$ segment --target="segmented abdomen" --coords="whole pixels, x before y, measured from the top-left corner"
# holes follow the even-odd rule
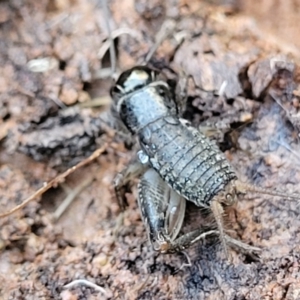
[[[192,127],[188,127],[175,117],[169,116],[158,120],[148,125],[139,132],[139,137],[141,145],[143,149],[150,159],[150,164],[173,189],[188,200],[193,202],[198,206],[209,206],[212,198],[225,187],[227,183],[236,178],[235,173],[224,155],[213,142],[196,129]]]

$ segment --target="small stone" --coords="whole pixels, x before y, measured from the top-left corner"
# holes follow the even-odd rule
[[[62,90],[60,96],[60,100],[67,105],[70,105],[75,104],[78,98],[78,94],[76,90],[68,85],[69,84],[65,84],[62,88]]]

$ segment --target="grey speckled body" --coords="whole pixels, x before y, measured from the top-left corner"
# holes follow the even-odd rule
[[[188,126],[184,120],[179,119],[178,115],[177,106],[174,97],[165,81],[155,79],[156,74],[148,70],[146,74],[142,68],[140,73],[136,73],[136,68],[134,72],[129,72],[119,79],[116,86],[120,89],[123,87],[131,91],[124,94],[118,100],[118,109],[120,117],[128,129],[137,136],[142,149],[149,159],[149,165],[159,173],[163,180],[169,184],[174,190],[183,196],[188,200],[193,202],[198,206],[202,206],[209,207],[211,201],[214,196],[224,189],[228,182],[236,178],[234,171],[223,154],[213,142],[195,128]],[[119,82],[125,79],[125,83]],[[128,84],[133,82],[132,87]]]
[[[212,141],[196,129],[187,125],[185,121],[179,118],[178,107],[173,93],[166,81],[159,79],[158,73],[144,66],[137,66],[123,73],[111,91],[114,102],[114,106],[124,124],[131,133],[137,137],[141,147],[139,154],[139,159],[125,169],[115,178],[115,188],[121,207],[125,202],[122,189],[133,176],[142,176],[139,186],[139,203],[142,215],[148,231],[149,237],[155,249],[164,252],[181,250],[198,240],[202,235],[202,231],[191,232],[176,240],[176,236],[180,229],[183,220],[185,208],[185,199],[194,203],[198,206],[206,207],[211,209],[215,217],[223,244],[226,250],[225,237],[221,215],[223,211],[222,204],[232,205],[236,198],[236,177],[235,173],[223,154]]]
[[[174,190],[198,206],[202,206],[209,207],[212,198],[222,190],[232,180],[237,178],[234,171],[223,154],[214,143],[193,127],[189,127],[176,117],[172,116],[167,116],[149,124],[139,131],[138,135],[141,146],[144,151],[149,157],[149,163],[160,175],[164,181],[168,183]]]
[[[144,66],[137,66],[122,73],[111,92],[114,102],[113,107],[128,130],[138,139],[141,149],[138,153],[139,159],[136,159],[115,177],[115,189],[121,208],[126,203],[125,196],[125,187],[133,177],[139,176],[141,178],[138,188],[141,213],[154,249],[164,253],[182,250],[209,234],[219,234],[224,248],[227,255],[226,242],[249,251],[257,251],[257,249],[244,244],[227,236],[224,231],[222,214],[224,205],[231,205],[235,203],[238,195],[249,191],[294,199],[298,199],[300,195],[289,195],[243,183],[239,181],[233,169],[222,152],[218,148],[216,144],[195,128],[189,126],[185,120],[179,118],[178,107],[174,94],[165,80],[160,79],[159,74],[155,71]],[[206,207],[211,210],[217,223],[218,229],[205,232],[201,229],[187,233],[177,238],[184,219],[185,205],[186,200],[190,201],[199,206]]]

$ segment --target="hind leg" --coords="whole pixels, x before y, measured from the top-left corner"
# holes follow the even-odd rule
[[[177,237],[183,224],[186,206],[186,200],[170,188],[153,169],[149,169],[143,175],[138,187],[139,193],[139,197],[138,201],[144,223],[146,227],[149,238],[153,246],[154,250],[158,251],[162,253],[183,251],[200,240],[212,235],[218,235],[222,237],[221,241],[227,250],[227,245],[237,248],[242,251],[247,253],[260,252],[259,248],[250,246],[227,235],[224,231],[222,225],[221,230],[206,230],[209,228],[200,228]]]
[[[219,232],[220,239],[226,256],[228,259],[229,257],[226,240],[224,231],[223,216],[222,216],[224,211],[222,205],[219,201],[215,200],[213,200],[211,204],[211,209],[213,214],[216,221]]]
[[[121,172],[117,174],[114,180],[114,187],[116,196],[118,201],[119,206],[123,211],[125,208],[127,203],[126,201],[125,194],[127,190],[127,187],[130,181],[138,177],[144,173],[148,168],[148,166],[147,162],[143,163],[142,164],[141,159],[134,158],[128,165],[128,166],[124,168]],[[141,150],[137,153],[143,154]]]

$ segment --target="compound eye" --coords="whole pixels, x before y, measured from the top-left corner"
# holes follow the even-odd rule
[[[112,87],[110,93],[113,98],[116,96],[120,96],[124,93],[124,89],[119,85],[114,85],[116,86]]]
[[[159,95],[163,98],[167,97],[166,96],[166,92],[165,89],[161,88],[159,88],[158,91]]]

